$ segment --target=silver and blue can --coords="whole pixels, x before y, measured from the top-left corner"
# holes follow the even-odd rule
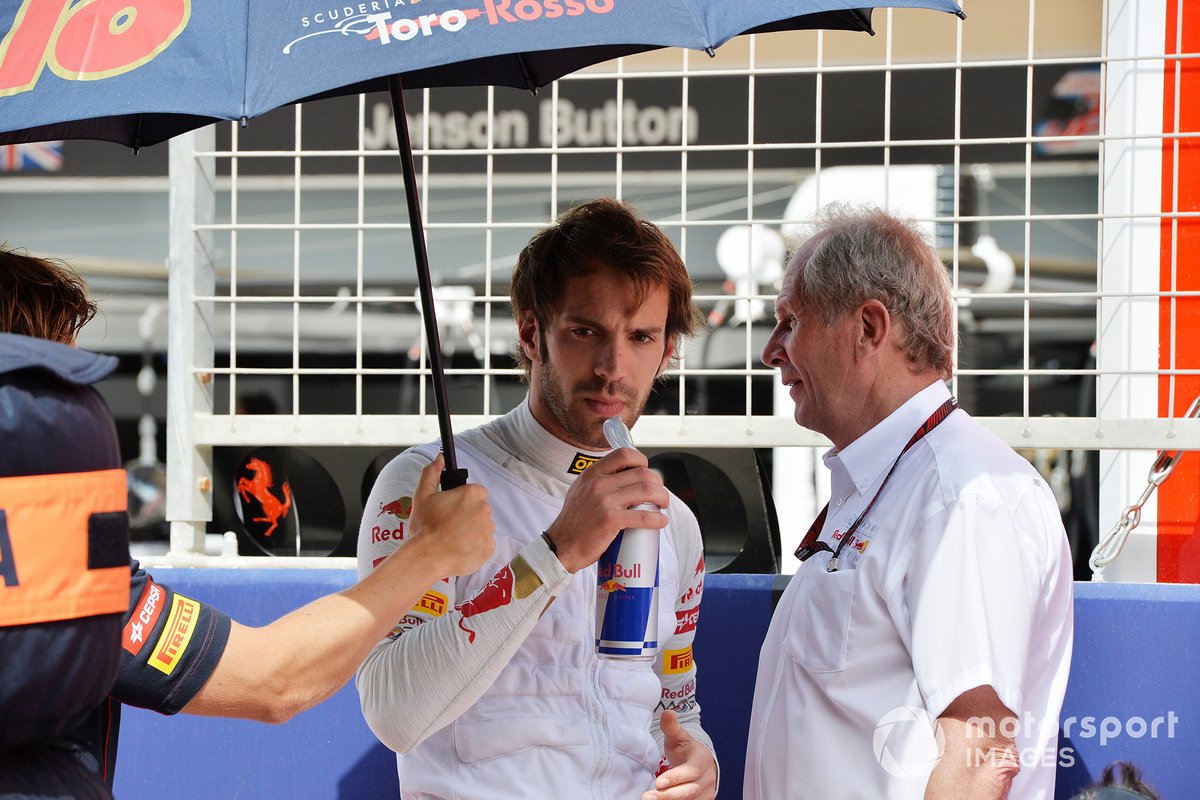
[[[649,661],[656,658],[658,648],[659,550],[661,531],[654,529],[625,529],[618,534],[597,562],[596,645],[598,657],[607,659]],[[618,416],[605,421],[604,430],[609,443],[614,447],[633,447],[629,432]],[[658,511],[657,506],[645,504],[638,509]]]
[[[659,567],[658,563],[660,531],[653,529],[627,529],[620,532],[597,562],[598,584],[597,592],[596,641],[597,653],[601,658],[631,660],[654,660],[658,646]]]

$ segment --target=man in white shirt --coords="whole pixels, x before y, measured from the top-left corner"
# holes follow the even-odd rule
[[[857,798],[1011,798],[1050,800],[1054,795],[1059,715],[1068,677],[1072,637],[1072,574],[1068,545],[1053,495],[1034,468],[958,409],[943,381],[950,376],[955,339],[950,286],[941,259],[913,226],[878,210],[832,209],[790,262],[776,304],[777,323],[761,356],[790,389],[797,423],[827,436],[835,446],[822,457],[831,474],[832,499],[796,553],[804,560],[781,598],[762,648],[750,726],[744,789],[746,800]]]
[[[518,357],[530,384],[529,395],[519,407],[486,425],[460,433],[455,440],[459,464],[488,489],[498,544],[491,560],[475,574],[437,583],[363,663],[357,679],[365,719],[381,741],[397,752],[402,798],[515,798],[714,798],[717,770],[710,740],[700,726],[692,645],[703,582],[703,547],[695,517],[634,450],[610,450],[602,431],[604,419],[618,414],[631,427],[640,416],[653,385],[669,365],[679,338],[692,332],[698,318],[686,269],[666,235],[617,200],[596,200],[569,210],[525,246],[513,275],[511,297],[519,332]],[[596,561],[620,530],[629,527],[662,529],[660,557],[659,652],[653,662],[600,660],[595,653]],[[422,467],[438,453],[437,442],[407,450],[384,468],[367,503],[357,548],[360,577],[395,549],[406,546],[405,516]],[[649,501],[664,512],[636,510]]]

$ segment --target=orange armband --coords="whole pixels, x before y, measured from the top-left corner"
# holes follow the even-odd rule
[[[0,478],[0,626],[12,626],[126,612],[128,608],[130,587],[126,472],[121,469],[88,472]]]

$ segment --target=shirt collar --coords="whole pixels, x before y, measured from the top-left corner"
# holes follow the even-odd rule
[[[879,481],[923,422],[951,396],[943,380],[937,380],[904,403],[887,417],[840,451],[832,449],[823,454],[822,459],[828,469],[836,472],[839,465],[846,471],[860,496]]]
[[[556,476],[567,483],[577,478],[578,471],[571,471],[581,455],[594,460],[606,454],[611,450],[597,451],[581,450],[573,445],[563,441],[545,429],[533,416],[528,396],[513,413],[511,434],[515,438],[509,443],[514,452],[520,453],[523,461],[550,475]]]

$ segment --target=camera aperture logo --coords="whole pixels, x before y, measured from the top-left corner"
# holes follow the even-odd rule
[[[874,731],[872,743],[875,756],[878,762],[889,774],[902,779],[925,778],[929,776],[944,750],[944,735],[937,725],[936,720],[926,709],[912,706],[902,706],[891,710],[881,718]]]

